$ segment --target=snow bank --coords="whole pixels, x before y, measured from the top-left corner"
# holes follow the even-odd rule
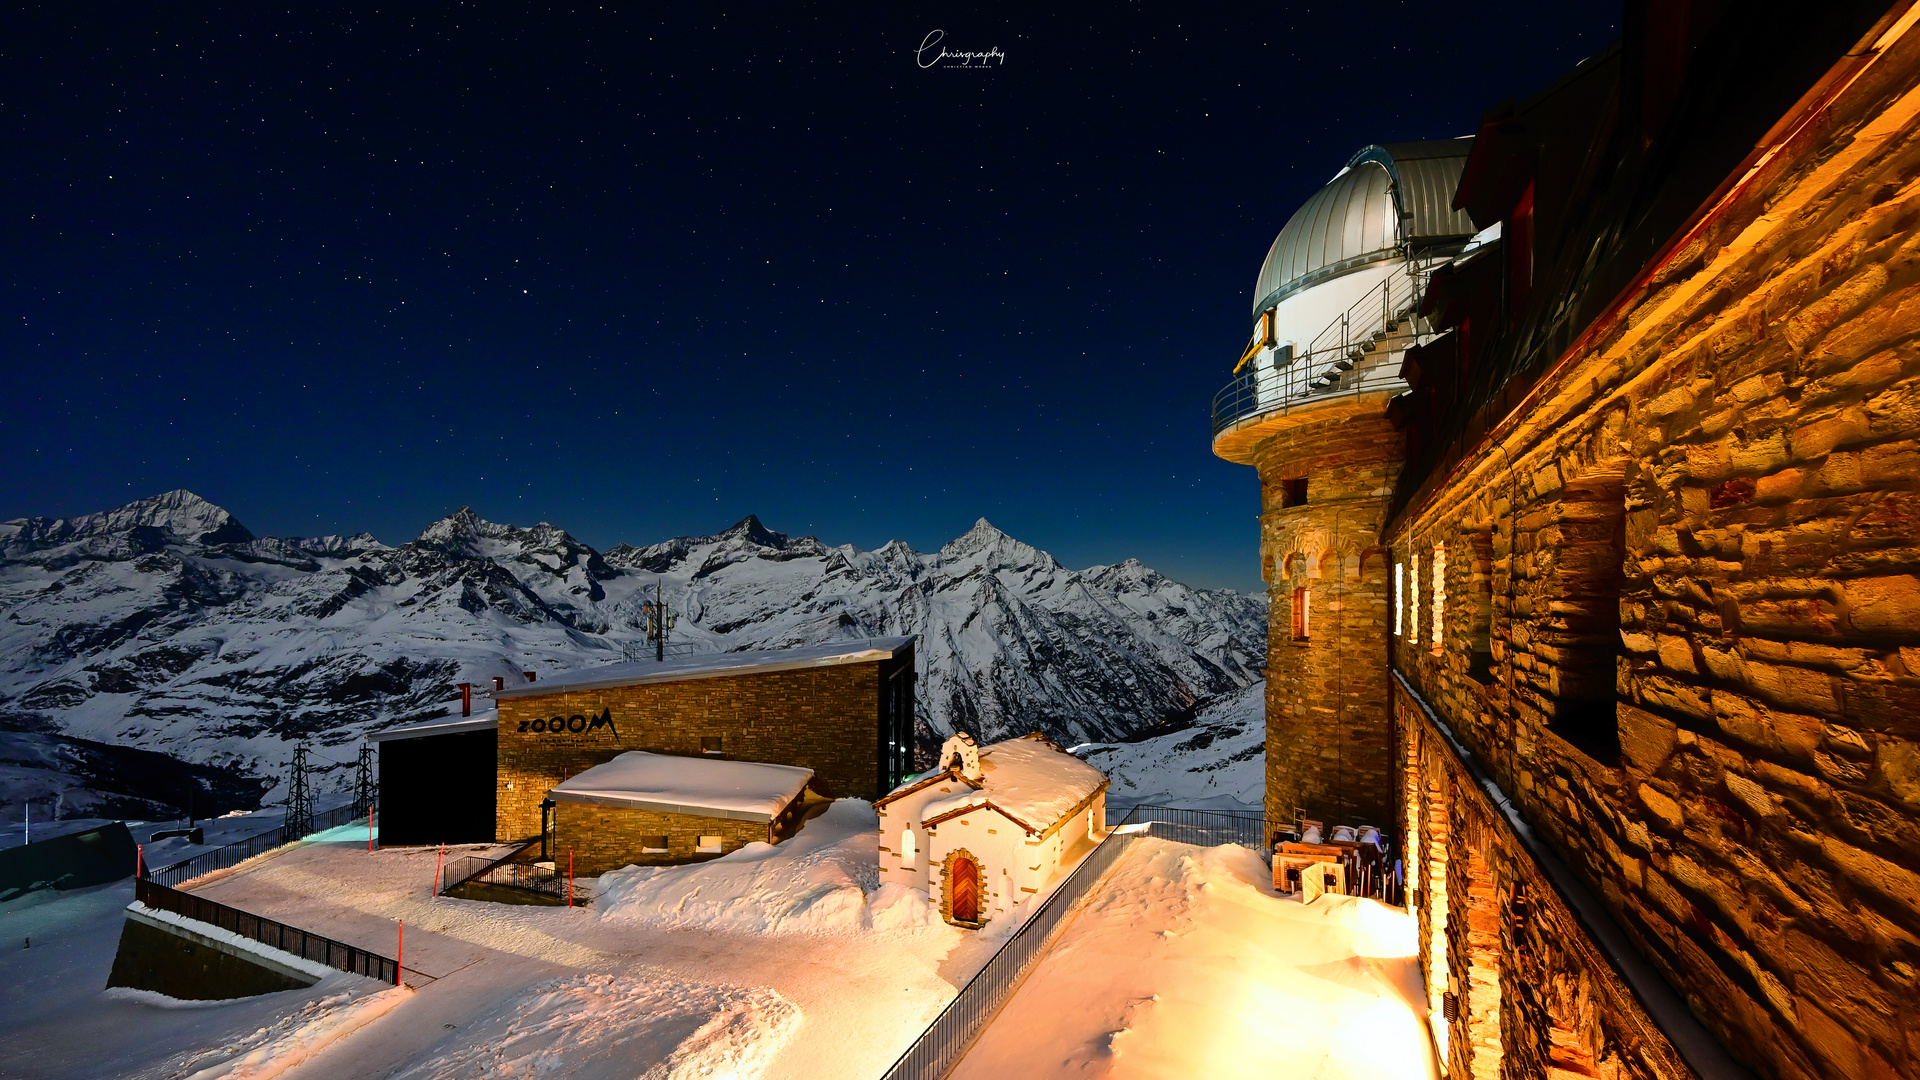
[[[1267,867],[1258,854],[1234,845],[1205,849],[1144,836],[1134,840],[1106,880],[951,1074],[953,1080],[1073,1077],[1313,1077],[1317,1080],[1430,1079],[1438,1075],[1427,1038],[1414,919],[1367,898],[1327,896],[1308,906],[1273,892]]]
[[[758,1078],[801,1023],[802,1011],[773,990],[710,986],[599,974],[558,979],[532,988],[479,1019],[465,1025],[461,1033],[395,1080],[598,1080],[617,1076],[656,1080],[702,1077]]]
[[[777,846],[758,842],[714,860],[682,866],[630,867],[600,877],[593,902],[602,919],[672,927],[713,929],[753,933],[848,933],[866,929],[911,930],[940,921],[928,915],[924,895],[914,890],[880,890],[877,878],[877,816],[869,802],[843,798],[806,823],[796,836]],[[919,905],[899,892],[915,892]]]
[[[233,1043],[197,1055],[187,1063],[189,1068],[215,1056],[226,1059],[192,1073],[187,1080],[270,1080],[312,1058],[404,1002],[412,992],[398,987],[368,993],[351,990],[306,1003],[300,1010]]]

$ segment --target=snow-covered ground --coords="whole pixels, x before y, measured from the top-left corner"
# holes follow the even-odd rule
[[[1131,846],[1043,960],[950,1075],[953,1080],[1045,1080],[1057,1077],[1168,1078],[1290,1077],[1305,1080],[1405,1080],[1438,1076],[1427,1041],[1415,926],[1410,916],[1373,900],[1334,896],[1306,905],[1274,893],[1266,865],[1255,852],[1234,845],[1207,849],[1141,836]]]
[[[896,1058],[998,947],[1013,922],[976,934],[948,926],[911,890],[876,889],[876,817],[865,803],[836,802],[778,848],[754,848],[694,866],[625,871],[585,885],[598,896],[592,908],[524,907],[432,896],[435,849],[365,849],[365,826],[347,826],[194,881],[195,893],[392,956],[404,925],[407,989],[390,993],[364,979],[341,975],[311,989],[186,1009],[149,995],[102,992],[130,885],[0,910],[0,934],[16,928],[38,935],[25,967],[17,954],[0,962],[0,1010],[13,1017],[0,1036],[0,1075],[57,1078],[106,1077],[430,1078],[767,1077],[874,1077]],[[63,1022],[82,1025],[89,1043],[12,1065],[60,1038]],[[46,980],[59,982],[54,1009],[38,1000]],[[449,857],[498,850],[476,845],[449,850]]]
[[[845,798],[834,803],[779,847],[757,842],[713,861],[685,866],[631,867],[601,875],[595,888],[595,905],[604,920],[652,926],[698,928],[750,933],[854,934],[868,931],[917,933],[938,927],[949,932],[924,893],[908,888],[880,887],[877,880],[877,820],[870,803]]]
[[[1263,680],[1227,696],[1199,714],[1190,728],[1133,742],[1089,743],[1073,747],[1072,752],[1108,774],[1111,783],[1107,797],[1109,808],[1151,805],[1261,813],[1264,799],[1264,684]],[[1109,812],[1109,820],[1119,820],[1118,812]]]

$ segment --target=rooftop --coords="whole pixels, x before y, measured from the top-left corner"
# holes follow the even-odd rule
[[[976,789],[929,803],[920,812],[924,822],[955,810],[989,805],[1035,831],[1044,831],[1067,816],[1083,801],[1108,782],[1104,773],[1052,743],[1039,733],[988,745],[981,750],[982,779]]]
[[[664,755],[631,750],[563,781],[549,792],[554,800],[769,823],[786,809],[814,775],[811,769],[754,762]]]
[[[913,636],[854,640],[791,649],[747,651],[674,657],[661,661],[632,661],[591,667],[495,692],[494,699],[542,696],[557,692],[820,667],[886,660],[911,649]]]

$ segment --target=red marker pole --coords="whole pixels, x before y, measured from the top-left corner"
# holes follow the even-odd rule
[[[396,986],[403,985],[403,979],[404,935],[404,920],[398,920],[398,937],[396,961]]]
[[[135,878],[144,877],[143,863],[144,845],[137,845],[136,856],[136,869]]]
[[[570,909],[573,905],[573,885],[574,859],[573,850],[569,849],[569,874],[567,886],[567,905]]]
[[[444,860],[444,842],[440,846],[439,855],[437,859],[435,879],[434,880],[434,895],[438,895],[440,889],[440,885]]]

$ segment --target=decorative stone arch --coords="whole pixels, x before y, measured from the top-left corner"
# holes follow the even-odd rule
[[[1305,556],[1297,550],[1286,553],[1281,559],[1281,579],[1286,580],[1291,580],[1300,575],[1305,562]]]
[[[988,875],[983,863],[966,848],[956,847],[947,853],[942,862],[940,889],[941,912],[944,920],[953,925],[974,929],[982,928],[987,922],[986,916],[987,900],[985,888]],[[971,921],[956,919],[953,912],[953,900],[956,864],[963,860],[973,868],[976,910],[976,918]]]
[[[1303,545],[1298,554],[1307,578],[1317,579],[1322,576],[1324,566],[1328,553],[1320,544]]]
[[[1383,545],[1376,544],[1367,547],[1360,552],[1359,563],[1361,577],[1365,578],[1369,569],[1377,569],[1384,579],[1391,561],[1391,554],[1389,548]]]

